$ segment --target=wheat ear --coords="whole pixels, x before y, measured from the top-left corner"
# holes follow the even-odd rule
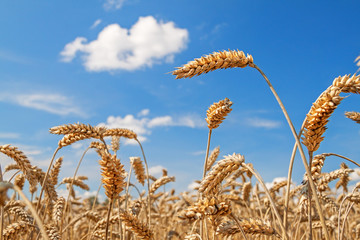
[[[253,59],[251,55],[245,56],[244,52],[237,50],[231,50],[227,51],[223,51],[215,52],[214,53],[194,60],[189,62],[171,73],[176,76],[176,79],[185,78],[191,78],[191,77],[203,74],[219,69],[231,68],[238,67],[242,68],[248,66],[248,64],[253,62]]]
[[[142,223],[134,216],[125,211],[121,211],[120,216],[121,220],[125,223],[125,225],[131,229],[139,238],[144,239],[152,239],[154,234],[153,233],[147,226]]]
[[[280,238],[280,236],[276,231],[275,229],[271,227],[269,222],[266,222],[259,219],[252,219],[254,218],[245,219],[243,218],[238,220],[239,222],[240,227],[235,225],[231,222],[230,221],[222,223],[217,229],[216,232],[217,235],[230,236],[240,232],[240,230],[243,230],[246,234],[257,235],[276,236],[274,237]]]
[[[328,92],[330,92],[331,88],[335,86],[336,87],[340,88],[342,92],[360,93],[360,81],[359,77],[354,74],[351,78],[350,75],[344,75],[346,76],[336,78],[333,82],[333,84],[320,95],[316,102],[318,101],[321,102],[324,95]],[[294,145],[291,157],[289,166],[288,179],[290,181],[292,173],[292,169],[295,157],[296,151],[297,146],[299,146],[298,140],[296,138],[296,142]],[[290,186],[290,182],[288,182],[286,196],[285,208],[284,213],[284,223],[287,227],[287,212],[286,210],[288,205],[289,197]],[[318,202],[317,195],[315,195],[315,187],[311,178],[309,179],[310,186],[312,191],[315,196],[315,200],[318,211],[322,207],[318,206]],[[324,218],[320,213],[320,219],[323,226],[323,230],[325,231],[325,235],[326,239],[329,239]],[[301,135],[303,131],[306,124],[307,124],[308,116],[305,119],[299,132],[299,135]],[[308,175],[310,176],[310,172],[307,166],[305,166],[306,163],[302,157],[304,164],[305,168]],[[320,140],[321,135],[317,137],[315,132],[315,140]],[[327,116],[322,116],[323,121],[325,117]],[[300,151],[301,156],[304,154]],[[318,134],[322,131],[318,130]],[[309,112],[310,114],[312,109],[311,108]],[[312,118],[315,119],[317,118]]]
[[[226,156],[215,164],[205,177],[200,184],[199,192],[206,194],[213,190],[228,176],[234,171],[237,170],[244,161],[244,156],[237,154],[233,153],[235,154]]]
[[[134,170],[136,178],[141,185],[142,183],[143,187],[145,183],[145,172],[144,167],[143,165],[140,157],[130,157],[130,162]]]
[[[52,182],[53,185],[57,185],[58,181],[58,174],[59,176],[61,166],[63,161],[63,157],[61,157],[56,160],[50,173],[50,177],[49,177],[51,182]]]
[[[152,194],[160,187],[166,184],[166,183],[173,182],[175,181],[175,177],[164,176],[158,179],[153,183],[152,184],[150,190],[150,192],[148,193]]]
[[[360,123],[360,113],[358,112],[345,112],[345,116],[350,119],[356,122],[356,123]]]
[[[204,163],[203,174],[203,178],[205,177],[207,169],[208,163],[207,164],[209,154],[210,142],[211,138],[212,130],[216,128],[220,125],[227,115],[229,113],[232,111],[231,106],[232,106],[232,102],[227,98],[225,98],[225,99],[211,105],[207,111],[207,116],[206,121],[208,124],[209,131],[205,157]]]

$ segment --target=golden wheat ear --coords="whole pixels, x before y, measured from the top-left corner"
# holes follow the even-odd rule
[[[350,119],[354,121],[355,121],[355,122],[360,124],[360,113],[358,112],[345,112],[345,116]]]
[[[171,73],[176,76],[176,79],[185,78],[190,78],[199,75],[207,73],[218,69],[222,69],[239,67],[243,68],[253,63],[253,59],[251,55],[245,56],[244,51],[234,50],[230,50],[226,51],[222,51],[216,52],[194,60],[189,62]]]

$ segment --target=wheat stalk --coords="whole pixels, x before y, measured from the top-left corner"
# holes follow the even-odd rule
[[[220,147],[219,146],[214,149],[213,150],[208,158],[207,163],[206,171],[209,171],[217,159],[219,155],[220,151]]]

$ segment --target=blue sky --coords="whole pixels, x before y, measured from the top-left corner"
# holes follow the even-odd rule
[[[201,177],[208,130],[205,124],[206,110],[211,104],[227,97],[233,102],[233,110],[221,126],[213,131],[211,149],[219,145],[222,155],[237,153],[244,154],[247,162],[252,162],[266,181],[287,175],[288,164],[294,140],[280,109],[262,77],[256,70],[250,68],[221,70],[190,79],[176,80],[169,72],[191,60],[219,50],[238,49],[252,55],[256,64],[267,74],[285,105],[297,130],[301,124],[312,103],[331,83],[336,76],[356,73],[355,58],[360,54],[358,14],[360,7],[359,1],[214,1],[210,2],[188,1],[99,0],[93,1],[1,1],[0,6],[0,106],[2,113],[0,120],[0,144],[13,144],[28,154],[32,162],[46,167],[60,137],[47,133],[50,127],[70,123],[106,124],[110,127],[124,127],[132,129],[141,136],[150,167],[157,169],[166,168],[170,175],[176,176],[176,182],[172,186],[185,191],[191,182]],[[334,152],[357,160],[360,156],[359,126],[344,117],[344,111],[359,111],[359,96],[349,96],[340,106],[331,118],[325,139],[317,153]],[[58,156],[64,156],[63,177],[71,176],[75,165],[88,142],[85,141],[60,151]],[[95,191],[100,177],[96,154],[90,152],[79,174],[92,175],[88,182]],[[141,155],[139,147],[123,140],[120,152],[121,161],[128,167],[129,157]],[[294,178],[298,183],[305,171],[298,157],[295,166]],[[338,168],[341,161],[331,156],[324,168],[329,171]],[[11,161],[1,156],[2,167]]]

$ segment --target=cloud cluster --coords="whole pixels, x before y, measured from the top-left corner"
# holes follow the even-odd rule
[[[72,114],[80,116],[84,116],[86,115],[80,108],[76,107],[72,101],[67,97],[63,95],[57,94],[44,94],[40,93],[32,94],[14,94],[0,93],[0,101],[4,102],[8,102],[19,105],[25,107],[31,108],[48,112],[54,114],[63,116]]]
[[[70,62],[76,57],[77,53],[81,53],[81,58],[85,67],[89,71],[93,71],[97,72],[102,71],[125,70],[135,70],[145,66],[151,66],[154,64],[164,62],[172,62],[174,54],[179,52],[185,48],[188,40],[188,32],[186,29],[176,28],[174,22],[164,22],[158,21],[151,15],[146,17],[140,17],[136,23],[129,29],[123,28],[117,24],[112,24],[105,27],[98,35],[97,39],[89,42],[85,37],[78,37],[73,41],[67,44],[60,54],[63,62]]]
[[[174,117],[168,115],[151,118],[146,117],[150,111],[149,109],[144,109],[138,113],[137,117],[133,115],[129,114],[123,117],[119,116],[109,116],[106,123],[100,123],[99,126],[105,126],[109,128],[126,128],[131,130],[137,133],[139,141],[145,141],[151,133],[151,129],[157,127],[180,126],[193,128],[206,126],[204,120],[200,117],[196,115],[186,115],[182,116]],[[136,144],[136,141],[129,140],[124,143],[129,144]]]

